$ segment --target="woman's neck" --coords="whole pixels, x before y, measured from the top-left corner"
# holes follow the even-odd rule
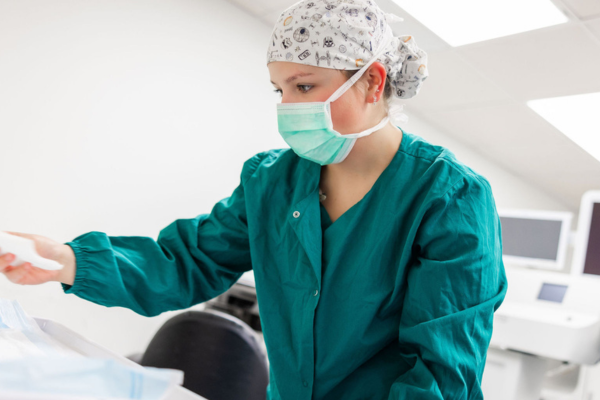
[[[391,162],[398,150],[402,139],[402,131],[395,126],[390,122],[381,129],[368,136],[357,139],[352,149],[349,154],[343,162],[336,164],[330,164],[323,167],[322,173],[329,177],[334,176],[356,176],[360,178],[366,178],[375,174],[378,176]]]

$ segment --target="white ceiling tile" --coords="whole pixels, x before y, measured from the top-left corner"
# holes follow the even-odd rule
[[[562,0],[580,19],[584,19],[593,18],[600,15],[600,1],[596,0]]]
[[[499,107],[487,107],[422,114],[426,119],[440,129],[484,155],[512,173],[553,194],[556,198],[572,207],[576,207],[583,191],[593,188],[600,180],[600,162],[595,159],[531,110],[525,105],[518,104]],[[574,193],[573,182],[577,182],[578,186]]]
[[[265,14],[269,11],[269,8],[265,6],[262,2],[257,1],[241,0],[227,0],[239,7],[251,14],[258,17],[259,16]]]
[[[272,28],[274,28],[277,21],[281,14],[283,10],[281,11],[274,11],[267,14],[261,17],[262,22],[263,21]]]
[[[600,187],[597,180],[589,178],[585,181],[574,180],[571,176],[561,177],[553,177],[548,174],[541,174],[539,178],[536,178],[532,176],[527,179],[531,182],[536,182],[537,186],[557,200],[569,207],[575,211],[579,209],[581,199],[585,192],[592,190],[596,190]]]
[[[446,132],[475,148],[489,148],[494,149],[514,147],[531,147],[538,143],[556,145],[558,141],[566,139],[563,135],[527,107],[519,104],[512,105],[469,108],[423,114],[430,120],[443,127]]]
[[[525,171],[529,175],[534,174],[538,179],[542,176],[547,176],[550,181],[559,175],[564,178],[577,179],[584,177],[592,177],[595,175],[600,180],[600,162],[594,162],[589,156],[578,149],[574,149],[572,145],[563,146],[552,144],[545,144],[541,143],[534,146],[527,147],[523,146],[508,146],[501,149],[491,150],[501,154],[501,157],[506,160],[505,163],[510,165],[519,171]],[[581,157],[586,160],[582,162]]]
[[[578,170],[576,161],[572,164],[565,162],[557,163],[562,168],[544,168],[544,164],[538,164],[526,169],[528,164],[524,163],[525,157],[514,157],[512,168],[517,171],[525,171],[525,178],[529,181],[544,189],[545,191],[553,194],[555,198],[559,199],[574,209],[577,209],[582,196],[587,190],[600,189],[600,166],[592,170]],[[555,160],[564,160],[561,155],[560,149],[549,149],[545,157],[550,161]],[[515,152],[519,152],[518,148]]]
[[[294,4],[298,2],[298,0],[260,0],[265,6],[268,11],[267,13],[280,13],[284,11]],[[254,0],[247,0],[250,1],[256,1]]]
[[[470,105],[494,104],[505,103],[512,100],[496,83],[484,76],[480,72],[461,57],[455,50],[431,54],[428,59],[429,76],[423,85],[418,95],[406,101],[407,107],[413,107],[420,112],[441,111],[450,108],[464,107]]]
[[[262,18],[268,15],[278,14],[277,16],[286,9],[297,2],[297,0],[227,0],[259,18]]]
[[[553,97],[600,91],[600,44],[582,27],[576,24],[563,24],[551,28],[547,28],[486,42],[460,47],[456,50],[482,72],[502,87],[515,99],[523,101],[540,98]]]
[[[572,141],[528,107],[522,104],[512,104],[503,106],[481,107],[423,114],[430,119],[444,126],[447,132],[473,147],[494,149],[502,151],[518,148],[525,148],[535,153],[541,149],[560,149],[569,165],[574,164],[579,171],[593,171],[600,167],[600,162]],[[535,163],[537,161],[534,154],[530,159]]]
[[[418,46],[429,54],[441,51],[445,51],[452,48],[452,47],[411,15],[404,10],[391,0],[379,0],[377,3],[381,9],[385,12],[394,14],[404,19],[404,21],[396,23],[390,25],[395,36],[408,35],[413,36]]]
[[[555,199],[576,210],[582,196],[585,191],[600,187],[600,165],[591,170],[578,170],[578,160],[573,160],[573,154],[555,146],[539,146],[533,150],[523,147],[514,147],[499,149],[484,148],[476,149],[480,154],[502,166],[506,170],[530,183],[534,186],[552,195]]]
[[[585,24],[588,29],[600,40],[600,18],[598,18],[588,22]]]

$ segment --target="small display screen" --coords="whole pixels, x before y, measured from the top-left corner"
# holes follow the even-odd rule
[[[543,283],[542,287],[538,296],[538,300],[544,300],[558,303],[562,303],[566,293],[568,286],[555,284]]]
[[[584,267],[584,273],[596,275],[600,275],[600,203],[595,203],[593,206],[592,215],[589,233],[588,242]]]

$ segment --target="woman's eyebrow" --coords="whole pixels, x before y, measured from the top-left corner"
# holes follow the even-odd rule
[[[288,84],[293,81],[297,79],[298,78],[313,75],[313,73],[308,73],[300,72],[286,79],[285,83]],[[270,82],[274,85],[277,85],[272,81]]]

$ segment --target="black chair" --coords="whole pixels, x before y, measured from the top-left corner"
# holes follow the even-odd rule
[[[233,316],[214,310],[184,312],[168,320],[155,335],[148,346],[139,363],[144,366],[178,369],[184,371],[184,387],[210,400],[265,400],[269,374],[266,357],[256,338],[255,334],[247,324]]]

